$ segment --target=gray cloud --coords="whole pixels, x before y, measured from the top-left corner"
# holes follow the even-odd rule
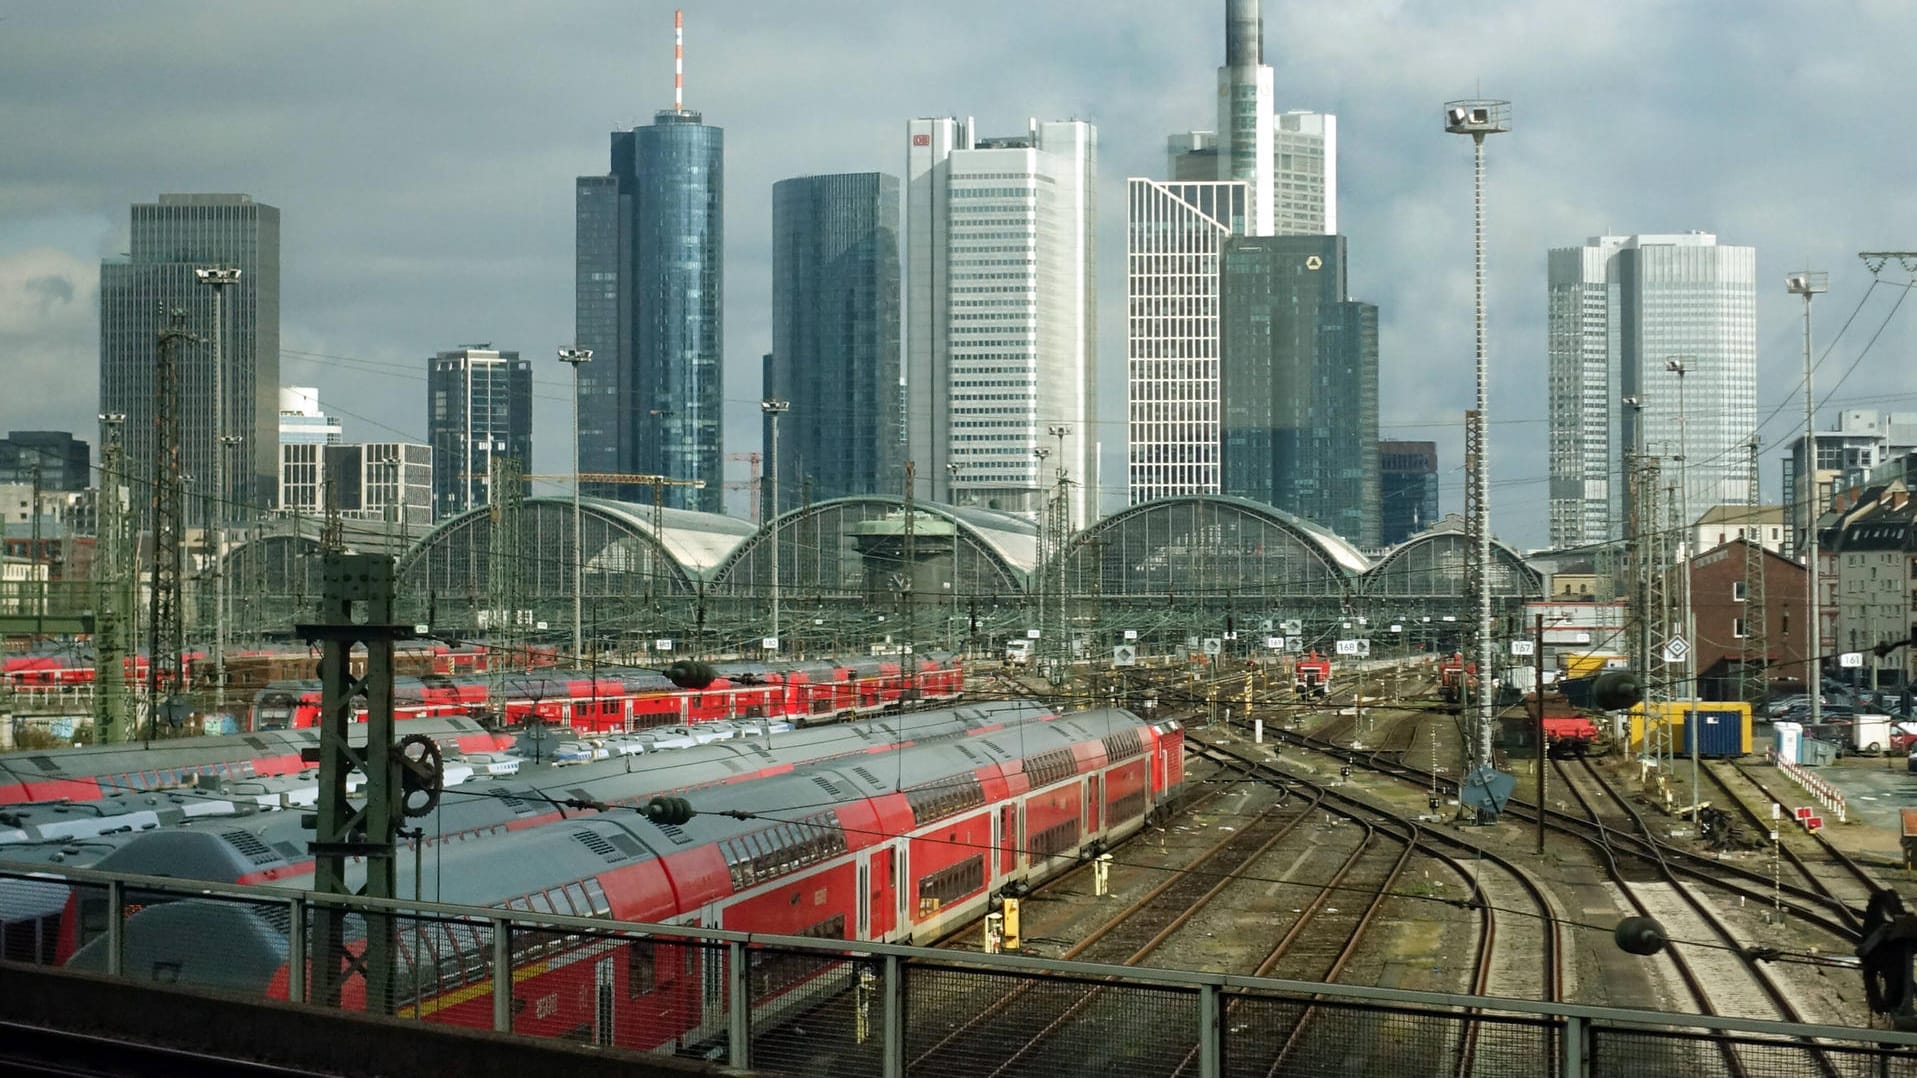
[[[572,336],[572,177],[604,169],[607,131],[647,119],[671,98],[670,4],[645,3],[224,5],[41,2],[13,4],[0,31],[0,146],[0,358],[14,391],[0,396],[0,424],[92,426],[97,258],[123,248],[127,203],[175,190],[241,190],[283,208],[285,346],[360,362],[288,358],[286,379],[315,382],[355,435],[423,434],[423,359],[437,349],[484,339],[543,359]],[[1471,399],[1469,146],[1439,129],[1439,103],[1480,92],[1514,100],[1517,130],[1490,144],[1489,271],[1496,529],[1521,544],[1543,540],[1543,252],[1603,231],[1708,230],[1760,249],[1760,403],[1787,401],[1799,376],[1798,307],[1782,293],[1782,274],[1803,264],[1832,271],[1832,292],[1817,309],[1820,341],[1868,298],[1818,383],[1834,386],[1895,298],[1856,263],[1855,251],[1917,242],[1906,107],[1890,78],[1917,32],[1917,8],[1893,2],[1704,4],[1491,2],[1463,7],[1400,2],[1282,3],[1267,3],[1267,60],[1276,67],[1280,104],[1340,114],[1343,225],[1352,245],[1352,290],[1383,306],[1383,412],[1389,435],[1436,438],[1447,471],[1461,459],[1460,415]],[[915,115],[974,114],[989,132],[1021,128],[1027,116],[1084,116],[1100,125],[1100,341],[1108,478],[1123,475],[1123,178],[1160,173],[1166,133],[1211,125],[1223,6],[1218,0],[922,5],[850,0],[800,5],[714,0],[687,5],[688,103],[727,131],[729,445],[756,448],[758,358],[768,345],[770,184],[789,175],[902,167],[904,120]],[[1913,408],[1911,310],[1900,311],[1842,388],[1842,399]],[[535,467],[567,467],[565,377],[555,361],[539,376]],[[39,281],[71,281],[72,296],[56,298]],[[1455,508],[1463,478],[1451,473],[1445,502]],[[1787,438],[1788,408],[1765,438]]]

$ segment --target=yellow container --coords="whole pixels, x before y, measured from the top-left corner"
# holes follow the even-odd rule
[[[1633,755],[1667,751],[1684,757],[1690,754],[1690,741],[1686,727],[1686,714],[1693,705],[1683,700],[1646,705],[1641,704],[1631,708],[1628,734],[1630,751]],[[1700,721],[1701,738],[1698,755],[1715,758],[1748,755],[1752,747],[1752,709],[1747,702],[1698,701],[1695,705]]]

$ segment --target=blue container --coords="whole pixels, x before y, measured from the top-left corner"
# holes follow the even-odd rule
[[[1682,751],[1687,754],[1691,751],[1691,744],[1694,730],[1699,731],[1698,753],[1699,757],[1734,757],[1749,754],[1749,743],[1746,713],[1738,709],[1722,708],[1700,705],[1695,712],[1696,722],[1685,721],[1683,728]]]

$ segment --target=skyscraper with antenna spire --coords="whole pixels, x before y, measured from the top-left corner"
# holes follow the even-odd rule
[[[723,129],[704,124],[701,112],[685,107],[683,14],[675,11],[673,107],[656,112],[652,124],[611,132],[610,172],[576,181],[576,347],[593,350],[593,361],[579,368],[579,458],[581,471],[654,474],[705,481],[705,488],[666,487],[663,498],[672,506],[718,513],[722,499],[723,233]],[[634,500],[652,497],[649,488],[603,487],[597,492]]]

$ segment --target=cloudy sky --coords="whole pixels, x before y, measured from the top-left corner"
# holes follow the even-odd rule
[[[128,204],[171,191],[244,191],[283,210],[283,381],[316,386],[353,439],[424,438],[424,358],[439,349],[482,340],[539,358],[535,469],[569,468],[566,372],[548,356],[572,338],[573,177],[605,171],[607,134],[671,103],[671,2],[576,0],[518,3],[230,0],[0,0],[0,428],[96,428],[98,260],[126,249]],[[1602,232],[1706,231],[1759,250],[1759,417],[1784,408],[1764,430],[1766,491],[1777,487],[1775,456],[1801,409],[1801,303],[1783,293],[1785,272],[1809,265],[1832,275],[1817,315],[1819,350],[1852,318],[1817,375],[1833,406],[1917,410],[1917,304],[1896,308],[1910,275],[1894,264],[1875,282],[1856,252],[1917,247],[1917,158],[1904,73],[1917,33],[1917,5],[1904,0],[1684,2],[1266,0],[1266,61],[1275,67],[1279,105],[1340,115],[1341,210],[1353,294],[1382,306],[1383,436],[1438,441],[1447,511],[1461,505],[1461,412],[1471,401],[1470,143],[1441,131],[1440,103],[1480,94],[1514,101],[1515,130],[1488,145],[1494,529],[1521,546],[1545,542],[1544,252]],[[1028,116],[1089,118],[1100,134],[1100,339],[1107,477],[1123,475],[1123,178],[1161,175],[1165,134],[1212,124],[1214,70],[1222,57],[1222,0],[970,0],[963,4],[819,0],[687,0],[688,104],[727,132],[727,447],[756,449],[759,356],[768,348],[770,184],[817,171],[903,170],[908,117],[971,114],[988,134],[1021,131]]]

